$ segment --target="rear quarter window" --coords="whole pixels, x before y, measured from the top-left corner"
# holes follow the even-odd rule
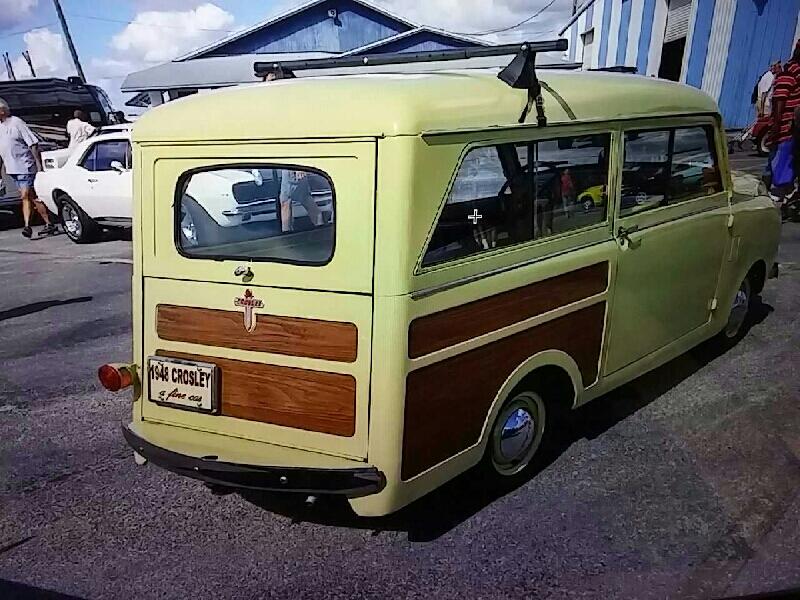
[[[325,265],[332,259],[335,245],[335,197],[333,184],[328,175],[320,171],[300,166],[247,164],[219,166],[188,172],[180,178],[176,189],[175,240],[180,253],[189,258],[218,260],[222,259],[275,262],[305,265]]]

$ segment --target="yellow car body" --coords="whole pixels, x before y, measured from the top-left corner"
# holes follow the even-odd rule
[[[773,203],[757,189],[734,190],[718,108],[707,95],[686,86],[629,75],[544,72],[547,127],[517,122],[527,95],[480,71],[427,74],[300,78],[220,91],[169,103],[147,112],[133,127],[134,178],[133,365],[136,376],[131,420],[124,433],[139,458],[215,485],[346,496],[357,514],[374,517],[396,511],[492,455],[501,474],[516,476],[516,444],[528,452],[544,424],[541,397],[549,407],[575,408],[664,363],[725,329],[745,280],[755,295],[773,265],[779,239],[779,217]],[[709,134],[716,183],[695,196],[626,213],[620,210],[624,143],[641,143],[625,132],[694,127]],[[273,214],[240,238],[203,243],[185,189],[193,174],[211,169],[242,169],[259,185],[267,170],[278,175],[270,197],[255,198]],[[582,193],[601,209],[583,217],[560,213],[557,162],[540,165],[538,202],[524,203],[537,225],[520,233],[502,219],[520,186],[511,180],[498,186],[500,150],[533,145],[578,164],[580,177],[601,177],[608,185],[608,201],[592,186]],[[336,210],[313,223],[289,213],[308,198],[297,192],[310,172],[329,182]],[[550,143],[564,137],[603,147],[586,169],[579,148]]]

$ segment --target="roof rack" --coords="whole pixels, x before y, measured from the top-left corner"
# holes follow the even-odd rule
[[[377,66],[426,62],[435,62],[508,55],[514,55],[514,60],[498,74],[498,78],[514,89],[526,89],[528,93],[528,101],[518,122],[524,123],[534,103],[537,111],[537,124],[541,127],[546,126],[541,88],[535,70],[535,60],[537,52],[567,51],[568,47],[566,38],[548,41],[532,42],[492,46],[417,52],[403,52],[315,59],[267,62],[259,61],[254,63],[255,76],[267,79],[270,75],[278,79],[294,76],[294,71],[303,70],[319,70],[349,67]]]

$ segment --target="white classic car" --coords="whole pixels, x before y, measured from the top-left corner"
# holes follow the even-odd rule
[[[94,136],[77,145],[60,168],[51,165],[64,159],[51,161],[48,167],[48,153],[43,154],[45,170],[36,175],[35,187],[38,195],[51,211],[60,216],[66,233],[76,243],[86,242],[96,238],[101,228],[130,227],[132,212],[132,194],[130,132],[118,131]],[[189,200],[181,203],[181,233],[190,245],[212,245],[226,241],[228,231],[237,227],[261,224],[274,226],[278,222],[277,199],[280,189],[280,169],[249,168],[235,167],[196,173],[188,180],[184,193]],[[327,222],[332,221],[332,190],[324,177],[309,173],[311,195]],[[297,219],[308,215],[301,203],[293,203],[292,216]]]
[[[45,170],[38,173],[35,182],[36,193],[51,212],[59,215],[66,233],[75,242],[80,243],[94,240],[102,228],[130,227],[132,214],[132,203],[131,154],[129,136],[124,133],[117,132],[94,136],[76,146],[64,161],[61,150],[56,157],[44,152],[42,157]],[[63,167],[54,166],[63,161]]]

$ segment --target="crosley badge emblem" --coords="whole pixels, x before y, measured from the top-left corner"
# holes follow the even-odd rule
[[[255,309],[261,308],[265,307],[263,301],[254,297],[251,290],[247,289],[245,292],[243,297],[234,298],[234,305],[237,307],[242,307],[244,310],[244,325],[247,332],[251,333],[255,330],[257,323],[257,316],[255,313]]]

